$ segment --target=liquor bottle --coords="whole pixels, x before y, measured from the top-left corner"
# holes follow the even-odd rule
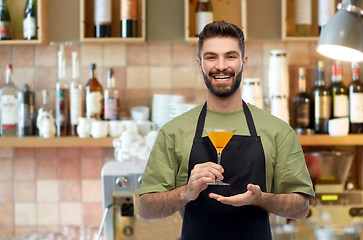
[[[336,64],[332,64],[332,83],[330,87],[330,90],[332,94],[332,107],[331,118],[335,118],[348,117],[349,115],[349,109],[348,90],[343,83],[342,78],[342,66],[340,62],[336,60]]]
[[[30,91],[30,85],[25,83],[23,89],[22,93],[21,90],[18,95],[19,103],[19,111],[18,136],[31,136],[35,134],[35,124],[34,105],[35,103],[34,92]]]
[[[112,0],[94,0],[94,15],[95,33],[95,37],[98,38],[111,37],[111,32],[112,12]]]
[[[311,35],[312,15],[312,0],[296,0],[295,3],[295,21],[296,25],[295,34],[298,36],[309,36]]]
[[[27,1],[24,12],[23,27],[23,35],[25,40],[32,40],[37,39],[37,0],[27,0]]]
[[[63,50],[63,46],[61,46],[61,50],[58,53],[58,78],[56,84],[55,110],[56,134],[57,137],[70,135],[70,119],[69,112],[70,104],[69,87],[69,83],[66,78],[65,69],[65,53]]]
[[[121,13],[120,17],[121,29],[121,36],[122,38],[133,37],[137,37],[137,24],[138,14],[137,16],[138,7],[137,2],[138,4],[138,0],[121,0]]]
[[[328,134],[328,122],[330,118],[331,114],[331,93],[329,89],[325,86],[324,69],[324,65],[322,61],[319,61],[316,69],[315,76],[316,77],[315,81],[315,85],[312,91],[314,102],[314,129],[316,133],[323,133]]]
[[[213,9],[210,0],[198,0],[195,13],[195,36],[199,36],[199,34],[203,29],[205,25],[211,22],[213,22],[214,18]]]
[[[96,64],[91,64],[90,67],[90,78],[88,82],[85,87],[86,105],[86,117],[89,118],[96,118],[94,119],[99,120],[103,119],[103,89],[96,77]]]
[[[318,17],[319,33],[319,35],[322,29],[333,15],[334,15],[336,7],[335,0],[319,0],[318,3]]]
[[[78,118],[83,116],[82,115],[82,98],[83,100],[82,86],[80,82],[79,75],[79,56],[78,52],[72,52],[72,80],[70,84],[70,114],[71,130],[71,134],[72,136],[76,136],[78,135],[76,130],[78,125]]]
[[[8,8],[7,1],[5,0],[0,0],[0,40],[10,40],[11,38],[11,20]]]
[[[17,136],[18,120],[18,98],[17,100],[18,93],[18,89],[14,84],[12,80],[12,65],[8,64],[6,67],[6,82],[0,90],[1,116],[1,123],[0,132],[2,137],[8,137]]]
[[[115,87],[115,81],[114,74],[112,69],[109,69],[107,73],[107,87],[104,92],[104,120],[119,120],[120,118],[120,105],[119,92]]]
[[[297,129],[300,128],[304,129],[309,128],[310,124],[310,107],[311,103],[310,98],[306,91],[306,78],[305,69],[303,68],[299,68],[299,92],[295,98],[293,100],[295,114],[295,126]]]
[[[46,90],[42,90],[42,104],[40,108],[38,110],[38,116],[40,116],[42,112],[46,112],[50,113],[54,118],[54,110],[49,101],[49,92]],[[40,131],[39,132],[39,136],[42,137],[42,135]]]
[[[350,123],[350,133],[363,133],[363,85],[360,81],[359,76],[359,64],[355,62],[351,62],[352,74],[352,81],[349,87],[349,103],[350,109],[349,107]]]

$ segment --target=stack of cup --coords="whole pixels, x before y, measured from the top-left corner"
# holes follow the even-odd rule
[[[262,109],[263,107],[263,102],[262,89],[260,83],[260,79],[258,78],[246,78],[244,80],[242,92],[242,99],[246,102],[254,105]]]
[[[287,61],[286,56],[286,50],[271,50],[270,54],[269,63],[268,77],[269,85],[269,96],[271,104],[270,103],[271,114],[289,123],[288,96],[289,98],[289,78]]]

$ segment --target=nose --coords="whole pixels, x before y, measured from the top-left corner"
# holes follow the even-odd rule
[[[223,58],[219,58],[217,62],[216,63],[216,69],[221,70],[227,69],[227,65],[225,59]]]

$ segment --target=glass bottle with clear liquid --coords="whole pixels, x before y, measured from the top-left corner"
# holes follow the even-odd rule
[[[70,113],[71,131],[71,135],[73,136],[77,136],[77,129],[79,118],[80,117],[82,117],[83,102],[82,101],[83,97],[82,88],[79,77],[79,56],[78,52],[72,52],[72,80],[70,84]]]
[[[40,108],[38,110],[38,116],[40,116],[42,112],[46,112],[50,113],[54,118],[54,109],[51,105],[49,101],[49,92],[46,90],[42,90],[42,104]],[[42,137],[42,135],[40,131],[39,132],[39,136]]]
[[[12,137],[17,136],[18,124],[18,93],[19,93],[18,89],[15,85],[12,80],[12,74],[13,72],[11,63],[6,66],[6,82],[0,90],[0,96],[1,116],[0,118],[1,122],[0,133],[2,137]]]
[[[119,120],[120,118],[120,105],[119,92],[115,87],[115,81],[114,74],[112,69],[108,69],[107,76],[107,87],[104,92],[104,120]]]

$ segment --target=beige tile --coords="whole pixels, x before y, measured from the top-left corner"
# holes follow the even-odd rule
[[[109,67],[117,67],[126,66],[126,45],[124,44],[105,44],[104,47],[104,66]]]
[[[0,57],[1,55],[0,62],[0,66],[2,67],[6,67],[7,64],[11,64],[12,63],[11,54],[12,56],[11,51],[11,46],[0,46]]]
[[[262,69],[263,71],[262,65],[260,66],[252,65],[248,65],[244,72],[243,73],[243,79],[250,78],[259,78],[261,81],[263,74]]]
[[[13,225],[14,223],[14,204],[12,203],[3,203],[1,204],[0,205],[0,225]]]
[[[0,158],[12,158],[14,154],[14,148],[10,147],[0,147]]]
[[[59,177],[59,168],[58,159],[39,158],[37,164],[37,179],[58,179]]]
[[[85,225],[94,224],[98,225],[100,220],[98,219],[102,219],[103,215],[103,210],[102,203],[84,203],[83,206],[83,212],[84,214],[83,221]]]
[[[82,67],[89,67],[89,65],[93,63],[96,64],[96,67],[99,67],[103,66],[103,59],[102,54],[103,56],[103,50],[102,45],[94,44],[89,44],[85,45],[81,45],[80,54],[80,63]]]
[[[79,53],[80,53],[80,44],[76,44],[72,45],[68,45],[64,47],[66,62],[66,66],[71,67],[72,65],[72,52],[75,51]]]
[[[92,158],[90,157],[83,157],[82,162],[82,179],[100,179],[101,175],[101,171],[103,166],[103,157]]]
[[[49,226],[45,225],[43,226],[39,225],[37,226],[38,230],[37,231],[41,233],[60,233],[61,231],[61,229],[59,225]]]
[[[38,67],[53,67],[57,66],[57,56],[58,48],[57,46],[43,45],[39,45],[35,47],[35,65]]]
[[[15,236],[19,238],[25,235],[30,232],[37,232],[37,226],[15,226]]]
[[[53,67],[39,67],[36,69],[37,73],[36,82],[36,88],[37,90],[50,89],[55,89],[55,86],[57,78],[57,70],[55,66]],[[51,94],[48,95],[51,96]]]
[[[35,148],[25,148],[20,147],[18,148],[14,148],[15,152],[14,150],[15,156],[17,158],[35,158]]]
[[[13,160],[11,159],[0,159],[0,181],[13,181]]]
[[[159,67],[150,67],[150,88],[153,89],[168,89],[172,88],[172,77],[171,71],[172,73],[172,68],[168,66],[166,67],[161,67],[157,66]]]
[[[35,181],[16,181],[15,184],[15,201],[18,202],[35,202],[36,200],[36,185]]]
[[[54,202],[58,202],[60,201],[59,192],[59,180],[37,180],[37,201],[38,203],[43,202],[48,202],[46,203]]]
[[[202,73],[198,67],[194,67],[195,76],[195,80],[196,82],[195,87],[198,89],[206,89],[206,86],[203,78],[203,74]]]
[[[0,225],[0,232],[5,238],[6,239],[13,239],[15,236],[15,229],[13,225],[13,224],[11,225]]]
[[[58,151],[59,157],[65,158],[69,157],[70,158],[77,158],[81,156],[81,153],[80,148],[76,147],[61,147],[63,148],[58,148]]]
[[[286,50],[286,47],[284,43],[280,42],[275,42],[277,43],[267,43],[263,44],[263,66],[267,66],[269,65],[270,53],[271,50],[277,50],[282,49]]]
[[[36,153],[38,158],[56,158],[58,155],[58,151],[56,147],[40,147],[36,149]]]
[[[81,186],[81,181],[80,179],[76,179],[74,180],[62,180],[60,181],[61,193],[61,201],[64,202],[70,202],[81,201],[81,195],[82,191]]]
[[[4,68],[0,68],[0,85],[3,86],[4,85],[6,80],[5,79],[6,74],[5,71],[6,71],[5,66]]]
[[[148,55],[149,55],[148,45],[144,44],[146,45],[128,45],[126,46],[127,50],[127,66],[145,66],[149,64],[148,59],[149,59]]]
[[[194,45],[190,44],[186,44],[185,43],[181,44],[173,44],[172,47],[172,64],[175,66],[190,66],[194,65],[196,60],[197,54],[194,50],[195,50]]]
[[[78,158],[61,158],[60,160],[60,164],[61,170],[60,168],[61,179],[77,179],[81,178],[81,160]]]
[[[132,107],[133,107],[142,105],[151,107],[151,98],[149,94],[149,89],[131,89],[127,91],[126,96],[127,108],[128,112]],[[130,115],[129,111],[128,113],[128,115]]]
[[[306,42],[301,42],[297,43],[293,42],[288,42],[287,45],[287,56],[288,64],[291,65],[305,65],[309,64],[309,44]]]
[[[14,66],[19,67],[34,67],[34,61],[35,51],[35,47],[33,46],[29,46],[23,45],[25,46],[17,46],[13,48],[13,54]]]
[[[103,157],[103,148],[101,147],[85,147],[81,148],[82,153],[82,157],[95,158]]]
[[[19,68],[14,68],[13,73],[13,81],[14,83],[20,91],[23,91],[23,88],[24,84],[30,84],[30,89],[32,92],[35,88],[35,73],[34,68],[30,67],[23,67]]]
[[[253,65],[262,66],[263,45],[262,43],[261,43],[249,43],[245,44],[245,54],[248,58],[248,65],[246,66]]]
[[[65,225],[80,225],[83,223],[82,220],[82,203],[77,202],[67,203],[62,202],[61,204],[60,202],[60,224]]]
[[[89,180],[82,180],[82,198],[83,202],[102,202],[102,189],[101,180],[96,180],[93,179]]]
[[[127,67],[126,72],[126,85],[127,89],[142,89],[149,88],[149,71],[148,73],[149,68],[147,67]]]
[[[15,203],[15,225],[26,226],[34,226],[37,224],[37,220],[36,203]]]
[[[13,190],[14,185],[13,182],[0,182],[0,202],[3,203],[9,203],[14,201],[14,188]]]
[[[15,175],[15,180],[34,180],[35,178],[36,164],[36,160],[34,159],[15,159],[14,169]]]
[[[59,224],[59,204],[57,203],[39,203],[37,208],[38,224],[39,225],[55,225]]]
[[[182,67],[174,67],[172,75],[173,87],[174,88],[181,88],[194,87],[196,83],[195,76],[195,72],[193,67],[189,67],[186,66]]]
[[[165,44],[150,44],[149,47],[150,54],[149,57],[150,58],[149,61],[150,66],[167,66],[171,65],[171,44],[167,43]]]

